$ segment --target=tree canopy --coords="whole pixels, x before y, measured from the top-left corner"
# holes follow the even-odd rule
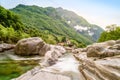
[[[98,38],[98,42],[103,42],[109,40],[116,40],[120,39],[120,26],[112,25],[106,27],[106,31],[105,31],[102,33],[101,34],[99,40]]]

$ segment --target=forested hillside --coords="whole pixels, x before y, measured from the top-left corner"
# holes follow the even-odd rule
[[[0,6],[0,41],[9,42],[9,43],[16,42],[20,39],[22,38],[29,37],[29,35],[28,34],[24,32],[25,27],[22,23],[17,15],[8,10],[7,10]]]
[[[69,41],[71,41],[72,44],[76,45],[77,47],[84,47],[86,43],[88,44],[92,42],[90,41],[89,40],[87,41],[87,38],[85,38],[74,31],[74,29],[71,29],[71,28],[67,28],[67,26],[64,27],[64,28],[61,27],[62,30],[61,30],[61,32],[59,32],[60,30],[59,30],[60,28],[57,29],[57,27],[55,25],[51,25],[55,27],[52,29],[49,28],[47,29],[46,27],[49,27],[49,26],[46,26],[46,24],[45,25],[46,27],[44,27],[44,22],[41,23],[41,25],[43,25],[42,28],[38,28],[38,26],[35,26],[34,22],[30,22],[28,21],[30,19],[26,20],[26,23],[29,22],[28,24],[31,24],[32,23],[34,24],[34,26],[33,25],[28,25],[22,22],[21,22],[21,16],[17,15],[14,12],[12,12],[3,8],[2,6],[0,6],[0,11],[1,13],[0,13],[0,41],[2,41],[2,42],[6,42],[6,43],[16,43],[19,40],[23,38],[26,38],[26,37],[35,37],[38,36],[41,37],[43,40],[45,40],[47,43],[50,43],[50,44],[56,44],[60,42],[65,42],[68,39]],[[62,26],[63,24],[60,23],[59,21],[58,23],[57,26],[60,25]],[[47,17],[45,17],[43,16],[43,17],[42,16],[37,16],[37,17],[47,18]],[[55,28],[56,33],[54,32],[54,28]],[[49,22],[52,23],[52,22],[50,22],[50,21],[52,21],[53,19],[50,20]],[[48,19],[45,20],[49,20],[50,18],[48,17]],[[47,25],[49,25],[49,23],[47,23]],[[65,31],[62,33],[62,31]],[[53,24],[55,24],[54,22]],[[44,30],[43,28],[45,28]],[[79,39],[81,39],[79,40]],[[34,18],[33,18],[34,19]],[[32,20],[31,20],[32,21]],[[54,20],[55,21],[55,20]],[[45,22],[46,23],[46,22]],[[59,26],[60,27],[60,26]],[[57,29],[57,30],[56,29]],[[65,30],[64,29],[65,29]],[[70,33],[70,34],[69,34]],[[86,41],[85,41],[86,40]],[[82,42],[83,41],[83,42]]]
[[[120,26],[112,25],[106,27],[106,31],[102,32],[98,41],[98,42],[102,42],[110,40],[116,40],[120,39]]]
[[[38,36],[42,38],[45,42],[52,44],[62,43],[66,43],[66,41],[70,41],[70,42],[78,47],[83,47],[88,44],[89,44],[96,40],[94,39],[84,31],[80,32],[80,30],[76,31],[75,24],[76,26],[77,22],[76,24],[77,20],[80,25],[81,23],[81,26],[89,26],[88,28],[91,26],[93,28],[91,31],[92,32],[96,35],[100,34],[102,31],[102,29],[95,25],[92,25],[88,23],[85,19],[79,16],[79,18],[78,19],[76,14],[73,15],[74,17],[70,17],[72,18],[68,20],[72,20],[68,23],[69,21],[67,20],[68,18],[68,16],[64,17],[62,12],[61,14],[62,11],[60,11],[59,12],[59,8],[47,7],[46,8],[35,6],[29,6],[20,4],[14,8],[10,10],[12,11],[7,10],[2,7],[0,7],[0,12],[1,10],[0,17],[1,17],[0,22],[0,41],[2,41],[10,43],[15,43],[19,40],[23,38],[30,37],[34,37]],[[72,16],[71,12],[67,11],[67,13],[64,13],[66,15],[71,14],[71,16]],[[86,32],[90,32],[90,31],[91,27],[90,30]],[[97,40],[97,37],[93,37],[96,38]],[[94,28],[95,31],[93,31]],[[64,11],[63,9],[63,13]],[[75,27],[72,27],[73,26]]]
[[[65,20],[60,17],[62,16],[59,16],[56,10],[54,9],[56,8],[48,7],[44,8],[36,6],[31,6],[21,5],[21,4],[16,7],[12,9],[11,10],[16,13],[19,14],[22,19],[22,21],[25,25],[35,27],[38,29],[51,34],[59,36],[63,36],[67,37],[71,39],[73,39],[79,42],[86,43],[84,44],[88,44],[92,43],[92,41],[78,33],[73,29],[75,28],[70,27],[66,22]]]
[[[86,20],[82,17],[71,11],[63,9],[64,8],[58,7],[60,8],[56,8],[57,11],[60,16],[64,19],[66,20],[64,21],[68,21],[67,22],[71,27],[75,28],[76,31],[85,36],[91,40],[96,41],[99,37],[101,33],[103,30],[102,28],[94,24],[91,24]]]
[[[98,39],[100,34],[103,30],[103,29],[96,25],[88,23],[85,19],[71,11],[65,10],[61,8],[46,7],[46,8],[35,6],[28,6],[20,4],[21,5],[19,5],[15,8],[12,9],[12,11],[14,11],[16,13],[20,14],[20,15],[22,18],[22,22],[26,24],[27,25],[35,27],[44,31],[50,32],[50,33],[54,34],[67,36],[73,38],[78,41],[83,42],[88,44],[92,42],[97,40]],[[75,34],[75,35],[72,34],[76,33]],[[78,33],[75,32],[77,31]],[[67,34],[66,32],[67,30]]]
[[[58,39],[60,40],[56,40],[57,37],[53,35],[46,32],[41,32],[43,31],[36,29],[38,28],[26,26],[22,23],[20,19],[22,18],[18,15],[17,15],[14,13],[8,10],[7,10],[1,6],[0,7],[0,41],[6,42],[9,43],[15,43],[19,40],[23,38],[30,37],[34,37],[38,36],[41,37],[47,42],[53,44],[58,42],[56,41],[63,41],[61,40],[65,38],[63,36]]]

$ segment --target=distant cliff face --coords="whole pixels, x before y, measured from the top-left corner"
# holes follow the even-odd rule
[[[59,15],[64,19],[65,19],[66,22],[78,32],[83,35],[89,38],[89,39],[93,39],[91,40],[96,41],[99,37],[101,33],[102,31],[103,33],[103,29],[99,26],[92,24],[88,23],[87,20],[86,20],[82,17],[71,11],[66,10],[62,8],[58,8],[56,9]]]

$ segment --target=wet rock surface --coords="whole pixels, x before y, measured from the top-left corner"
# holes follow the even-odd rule
[[[112,48],[112,49],[109,47],[115,47],[118,43],[116,45],[116,41],[107,41],[109,42],[100,43],[93,45],[90,46],[85,49],[85,47],[82,51],[82,49],[77,49],[75,50],[79,52],[75,54],[71,53],[66,53],[65,55],[60,58],[58,58],[59,54],[60,56],[62,55],[54,51],[54,49],[56,50],[58,49],[53,48],[47,53],[46,54],[45,56],[50,56],[47,58],[51,63],[53,59],[54,62],[56,58],[57,61],[51,65],[50,65],[46,67],[42,67],[44,68],[37,67],[31,70],[17,78],[14,80],[120,80],[120,52],[118,48]],[[93,56],[88,56],[88,54],[92,55]],[[102,44],[106,44],[107,45],[102,45]],[[101,44],[100,46],[97,44]],[[59,49],[61,48],[59,46],[59,48],[57,47]],[[63,50],[59,50],[62,51],[64,52]],[[59,52],[61,53],[63,52]]]

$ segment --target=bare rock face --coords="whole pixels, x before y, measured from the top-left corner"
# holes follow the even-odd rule
[[[4,49],[0,48],[0,52],[3,52],[3,50]]]
[[[41,56],[45,56],[46,52],[50,50],[50,45],[49,44],[45,44],[39,51],[39,55]]]
[[[88,54],[83,57],[83,53],[82,53],[78,55],[74,55],[75,59],[80,62],[79,70],[82,75],[84,76],[85,80],[120,80],[120,60],[119,62],[120,58],[119,59],[120,55],[120,50],[115,49],[111,49],[105,48],[101,50],[99,47],[97,50],[97,47],[93,47],[93,46],[88,49],[88,53],[90,51],[91,51],[91,54],[92,58],[88,57]],[[96,51],[96,56],[98,57],[94,57],[95,53]],[[115,45],[111,46],[112,47]],[[101,57],[103,58],[98,58]],[[99,53],[100,51],[100,55]]]
[[[106,44],[106,46],[112,46],[116,44],[116,41],[114,40],[108,40],[110,41],[102,42]]]
[[[87,50],[87,57],[99,57],[102,53],[101,52],[105,49],[103,47],[97,46],[90,46],[92,47],[88,47]]]
[[[120,50],[113,50],[107,49],[109,50],[105,50],[100,56],[101,58],[110,57],[118,55],[120,55]]]
[[[51,66],[51,65],[55,64],[59,57],[60,57],[67,51],[61,46],[50,45],[50,50],[45,53],[45,57],[44,64],[46,66]]]
[[[0,52],[6,51],[7,50],[14,49],[15,45],[11,44],[2,43],[1,45],[0,43]]]
[[[67,51],[63,48],[65,47],[53,45],[47,44],[40,38],[36,37],[32,37],[34,38],[29,38],[23,39],[19,41],[18,42],[16,45],[15,49],[15,53],[19,55],[27,56],[30,55],[34,55],[39,54],[40,56],[44,56],[45,60],[44,58],[45,66],[47,63],[48,66],[51,65],[55,64],[59,57],[60,57]]]
[[[61,74],[57,74],[52,72],[44,71],[37,69],[36,70],[35,68],[31,70],[26,73],[15,79],[11,79],[14,80],[71,80],[71,78],[67,76],[65,76]]]
[[[120,39],[116,41],[116,44],[120,44]]]
[[[120,44],[116,44],[111,47],[109,47],[109,49],[118,50],[120,50]]]
[[[82,52],[82,48],[80,48],[72,50],[72,53],[77,54],[81,52]]]
[[[109,57],[102,59],[98,59],[94,61],[95,60],[91,60],[91,58],[87,57],[89,58],[83,58],[79,56],[80,57],[76,56],[75,55],[76,61],[77,59],[80,63],[79,70],[81,74],[82,72],[83,77],[84,75],[85,80],[120,80],[120,60],[119,62],[120,58],[117,58],[120,56],[112,57],[114,56],[110,57]],[[81,80],[83,80],[82,78]]]
[[[117,41],[111,40],[109,41],[108,41],[100,43],[96,43],[87,47],[87,57],[98,57],[102,58],[107,57],[118,55],[120,54],[120,44],[115,44],[119,42]]]
[[[15,49],[15,53],[19,55],[32,55],[39,54],[39,50],[45,45],[45,43],[41,38],[37,37],[33,37],[31,38],[26,38],[19,41],[18,42],[16,45]],[[42,53],[42,55],[43,55],[43,54]]]
[[[112,46],[116,44],[116,41],[115,40],[112,40],[108,41],[100,43],[95,43],[91,45],[90,45],[86,47],[97,46],[105,48],[108,48],[106,47]]]

